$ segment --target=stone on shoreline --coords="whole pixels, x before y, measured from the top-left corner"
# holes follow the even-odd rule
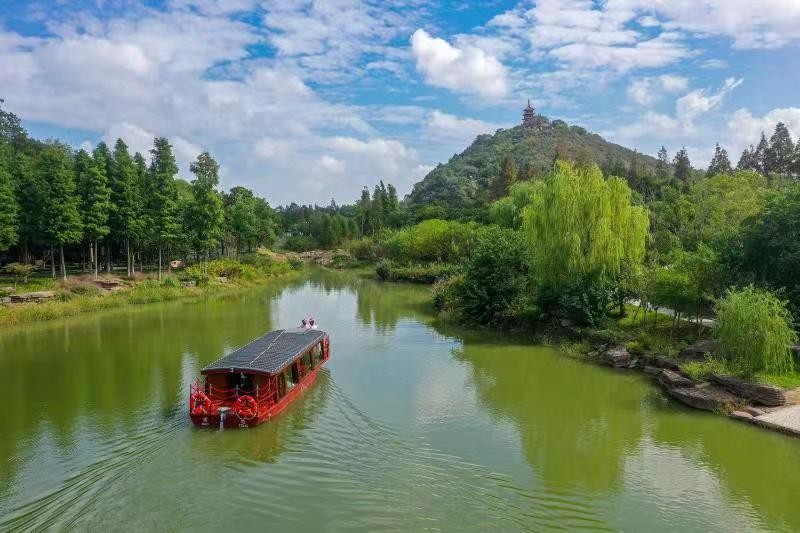
[[[645,356],[645,364],[656,367],[660,369],[669,369],[675,371],[679,371],[679,367],[676,363],[669,359],[661,356]]]
[[[737,404],[741,403],[741,399],[722,388],[709,384],[704,383],[696,387],[672,388],[667,388],[667,393],[677,400],[691,407],[702,410],[715,411],[732,412]]]
[[[752,416],[755,417],[760,416],[765,414],[765,411],[752,406],[747,406],[743,409]]]
[[[666,387],[671,388],[693,387],[694,383],[692,380],[672,370],[667,369],[663,369],[659,376],[659,382]]]
[[[733,411],[730,416],[733,418],[745,421],[752,421],[753,417],[749,412],[743,411]]]
[[[607,350],[603,355],[603,362],[607,365],[616,368],[625,368],[630,367],[631,363],[632,363],[630,354],[624,346],[617,346]]]
[[[719,350],[719,343],[714,340],[701,340],[681,350],[680,357],[682,360],[703,361],[707,359],[709,355],[713,354]]]
[[[657,376],[661,373],[662,369],[658,367],[654,366],[645,365],[643,369],[645,373],[650,375]]]
[[[37,301],[48,299],[55,297],[55,292],[51,291],[39,291],[37,292],[26,293],[20,294],[12,294],[10,297],[10,301],[13,303],[19,303]]]
[[[751,400],[759,404],[772,407],[783,406],[786,402],[786,398],[783,390],[777,387],[755,383],[751,383],[729,376],[714,374],[710,377],[710,381],[720,386],[737,395]]]

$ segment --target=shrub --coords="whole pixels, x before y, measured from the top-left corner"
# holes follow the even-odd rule
[[[442,278],[455,274],[459,269],[454,265],[443,263],[433,263],[422,265],[397,265],[388,260],[384,259],[379,262],[376,266],[376,273],[381,280],[388,281],[406,281],[417,283],[431,284]]]
[[[292,235],[286,238],[283,243],[283,248],[290,251],[296,251],[298,252],[311,250],[316,248],[317,244],[313,237],[301,234],[299,235]]]
[[[162,286],[172,288],[182,288],[183,286],[180,280],[175,276],[166,276],[162,281]]]
[[[627,349],[629,353],[639,356],[644,354],[646,350],[644,346],[639,342],[634,340],[629,342],[625,344],[625,348]]]
[[[372,260],[377,257],[376,242],[370,237],[364,237],[362,238],[349,241],[345,246],[353,257],[359,260]]]
[[[463,275],[453,275],[437,280],[432,287],[432,297],[435,308],[441,311],[448,310],[460,307],[460,301],[459,297],[464,278]]]
[[[433,262],[454,262],[468,256],[473,248],[477,234],[477,224],[431,219],[410,227],[387,233],[382,238],[385,256],[398,263]]]
[[[792,316],[787,308],[787,304],[769,292],[750,286],[740,290],[729,289],[723,298],[718,301],[716,306],[717,320],[713,333],[720,341],[726,361],[731,368],[750,378],[757,372],[765,372],[778,375],[787,374],[793,371],[793,361],[790,348],[797,340],[797,335],[792,327]]]
[[[303,270],[306,264],[300,259],[296,257],[289,257],[287,261],[288,264],[291,269],[297,271]]]
[[[23,283],[27,283],[29,276],[39,268],[34,265],[15,262],[7,265],[3,268],[3,271],[13,275],[15,279],[14,283],[15,289],[20,279]]]
[[[74,285],[69,288],[70,293],[77,295],[94,296],[100,294],[100,289],[94,283],[88,283],[82,282]]]
[[[210,280],[210,275],[204,271],[201,265],[193,265],[184,270],[181,275],[181,280],[186,281],[194,281],[197,286],[205,286]]]
[[[528,262],[525,244],[519,232],[507,229],[494,228],[483,234],[465,266],[463,283],[460,289],[460,299],[461,311],[466,319],[486,324],[494,324],[510,320],[518,320],[524,313],[528,292]]]

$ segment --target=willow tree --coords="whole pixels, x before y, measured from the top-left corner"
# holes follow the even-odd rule
[[[631,189],[622,179],[614,177],[604,180],[601,170],[595,165],[580,168],[569,162],[559,161],[543,186],[534,190],[532,201],[524,212],[523,229],[532,250],[531,268],[535,285],[540,286],[540,292],[555,296],[563,307],[565,297],[577,302],[569,311],[576,313],[580,318],[591,321],[594,313],[603,313],[608,300],[602,294],[608,294],[607,287],[617,281],[624,272],[634,271],[640,267],[643,260],[649,225],[649,217],[644,207],[631,205]]]

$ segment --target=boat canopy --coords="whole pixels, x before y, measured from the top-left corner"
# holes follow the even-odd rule
[[[274,374],[278,373],[328,335],[324,331],[300,328],[276,330],[262,336],[226,355],[202,369],[201,374],[210,374],[228,372],[237,372],[267,374]]]

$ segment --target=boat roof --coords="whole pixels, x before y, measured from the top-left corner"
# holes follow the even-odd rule
[[[237,372],[275,374],[279,372],[321,340],[327,335],[324,331],[300,328],[284,329],[272,331],[260,337],[224,356],[202,369],[201,374],[227,372]]]

